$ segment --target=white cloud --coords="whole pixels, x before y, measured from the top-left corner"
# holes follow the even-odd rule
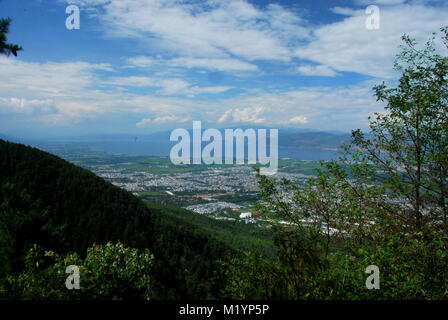
[[[2,85],[0,89],[0,110],[5,113],[23,113],[36,116],[44,122],[51,118],[54,125],[58,122],[62,124],[68,121],[77,121],[83,116],[106,111],[106,107],[100,100],[107,95],[95,88],[99,81],[95,71],[114,71],[109,64],[92,64],[84,62],[50,63],[41,63],[27,62],[5,57],[0,57],[0,81]]]
[[[320,65],[302,65],[298,67],[297,68],[297,72],[304,75],[313,76],[328,76],[332,77],[337,75],[337,73],[329,67],[328,66]]]
[[[354,0],[354,3],[360,5],[396,5],[403,4],[407,1],[405,0]]]
[[[127,65],[131,67],[135,67],[144,68],[151,67],[159,64],[160,62],[157,60],[153,58],[145,56],[137,56],[135,57],[130,57],[126,59]]]
[[[239,71],[255,71],[258,69],[256,65],[245,62],[240,60],[228,58],[215,59],[201,58],[178,58],[167,61],[167,65],[173,66],[191,68],[205,68],[220,71],[228,71],[232,72]]]
[[[112,0],[104,4],[102,13],[96,16],[101,22],[106,33],[111,36],[137,38],[148,44],[152,51],[156,48],[178,53],[182,57],[216,59],[227,59],[231,56],[240,59],[251,61],[256,60],[276,60],[289,61],[292,55],[292,44],[309,36],[309,31],[305,26],[305,21],[298,15],[277,4],[271,4],[261,9],[244,0],[215,1],[211,0],[206,1],[148,0]],[[85,6],[98,5],[98,0],[83,0],[79,3]]]
[[[292,118],[288,121],[288,123],[295,124],[304,124],[308,123],[309,120],[308,119],[306,116],[296,116]]]
[[[160,124],[173,125],[177,122],[196,120],[202,120],[218,126],[240,124],[279,126],[288,125],[316,128],[323,130],[350,130],[358,127],[366,128],[368,122],[367,117],[375,112],[382,112],[384,104],[376,102],[371,87],[375,84],[371,82],[364,82],[357,85],[338,87],[309,87],[275,93],[258,92],[257,94],[223,99],[205,100],[172,99],[147,95],[126,95],[112,105],[119,103],[123,110],[134,113],[158,115],[161,119],[153,121],[157,116],[149,118],[146,124]],[[167,114],[172,116],[169,118],[165,118]]]
[[[382,110],[382,104],[376,103],[370,88],[374,84],[369,82],[345,87],[309,87],[271,93],[266,93],[261,89],[251,94],[215,99],[192,99],[116,90],[116,85],[126,83],[134,85],[152,85],[162,80],[149,77],[107,77],[103,73],[104,66],[85,63],[34,63],[0,57],[0,73],[0,112],[20,114],[22,118],[43,122],[49,125],[63,125],[95,118],[102,121],[112,114],[121,115],[125,118],[131,115],[144,115],[138,127],[148,126],[161,128],[192,120],[203,120],[216,125],[240,123],[271,125],[298,125],[324,129],[352,129],[354,124],[365,127],[368,115]],[[166,82],[158,90],[175,90],[171,93],[186,90],[193,94],[217,92],[228,88],[212,87],[199,87],[181,82],[177,83]],[[107,85],[107,81],[116,82],[115,86]],[[97,75],[97,69],[101,70],[102,78]]]
[[[10,112],[27,114],[40,113],[48,113],[54,110],[54,102],[50,99],[28,99],[17,97],[12,97],[6,98],[0,97],[0,112],[10,113]]]
[[[232,122],[239,123],[245,123],[260,124],[265,122],[267,119],[258,117],[263,114],[266,108],[259,106],[255,107],[237,108],[228,110],[219,118],[217,122],[220,123]]]
[[[141,76],[130,76],[126,77],[114,77],[104,83],[120,86],[141,87],[158,87],[157,93],[163,95],[184,95],[189,97],[193,97],[200,94],[215,94],[224,92],[229,90],[233,87],[227,86],[201,87],[191,85],[189,82],[179,78],[157,78]]]
[[[96,6],[103,5],[107,4],[110,0],[66,0],[65,2],[69,3],[70,4],[74,4],[82,6]],[[58,0],[60,1],[62,0]]]
[[[362,5],[379,4],[381,11],[381,25],[379,30],[366,30],[365,23],[367,16],[363,8],[358,9],[337,7],[329,9],[335,13],[346,16],[344,20],[321,26],[312,32],[309,24],[297,12],[277,4],[271,4],[264,7],[254,5],[245,0],[216,1],[212,0],[199,1],[167,0],[112,0],[108,1],[90,0],[79,0],[80,4],[88,7],[101,5],[102,13],[95,16],[100,22],[106,34],[113,37],[127,37],[139,40],[155,58],[141,56],[128,59],[128,64],[136,67],[149,68],[156,66],[184,68],[203,68],[234,73],[255,71],[259,69],[253,62],[259,60],[291,61],[293,56],[313,62],[326,67],[317,67],[312,70],[306,66],[301,68],[304,74],[319,74],[329,76],[338,71],[355,72],[376,77],[391,78],[395,75],[391,69],[403,33],[409,33],[421,41],[425,41],[431,33],[447,23],[448,10],[446,6],[431,7],[423,4],[444,2],[435,0],[353,0],[353,4]],[[162,56],[169,51],[167,57]]]
[[[121,86],[143,87],[151,87],[160,86],[158,83],[157,79],[151,77],[141,76],[129,76],[125,77],[115,77],[110,79],[105,83]]]
[[[228,86],[223,86],[203,87],[197,87],[195,86],[191,88],[190,89],[191,92],[189,96],[194,96],[200,94],[215,94],[225,92],[233,88],[234,87]]]
[[[322,130],[350,130],[358,127],[365,129],[368,123],[367,117],[375,112],[383,111],[384,104],[376,102],[371,87],[377,83],[368,81],[360,84],[349,86],[325,87],[312,87],[298,88],[293,90],[275,93],[266,93],[260,92],[254,95],[222,100],[211,105],[214,111],[208,118],[216,117],[218,124],[228,124],[240,122],[273,126],[292,125],[311,128],[318,128]]]
[[[74,62],[60,63],[54,62],[42,63],[26,62],[10,58],[0,56],[0,79],[2,83],[1,89],[4,95],[8,96],[16,94],[20,96],[28,92],[37,94],[39,97],[52,98],[62,96],[76,96],[86,88],[93,87],[97,84],[98,79],[94,73],[99,70],[104,71],[113,71],[110,65],[104,64],[94,64],[83,62]],[[25,86],[26,92],[23,91]]]
[[[257,71],[258,67],[255,65],[238,59],[230,58],[204,58],[184,57],[180,58],[164,59],[160,57],[156,59],[148,56],[139,56],[135,57],[131,57],[126,60],[126,67],[147,69],[172,67],[189,69],[194,68],[207,69],[216,71],[233,72],[248,72]]]
[[[333,7],[335,8],[330,8],[330,12],[331,11],[336,14],[344,15],[348,16],[359,15],[361,11],[360,10],[356,10],[351,8],[341,7]]]
[[[355,72],[381,78],[391,78],[396,76],[392,69],[394,59],[398,51],[398,47],[401,43],[401,36],[406,33],[414,37],[421,43],[426,41],[434,31],[447,24],[448,7],[435,7],[416,5],[397,5],[399,6],[382,7],[380,12],[381,17],[379,30],[367,30],[364,25],[367,17],[364,13],[346,18],[342,21],[322,26],[314,31],[314,40],[307,44],[300,47],[295,51],[297,57],[328,66],[337,71]]]
[[[159,81],[162,88],[158,91],[159,94],[166,95],[185,95],[189,97],[194,97],[201,94],[215,94],[224,92],[229,90],[233,87],[227,86],[201,87],[195,86],[191,86],[185,81],[181,79],[164,79]]]
[[[144,118],[135,125],[140,128],[144,128],[150,126],[154,124],[167,123],[184,123],[191,120],[190,119],[190,118],[174,116],[175,115],[164,115],[166,116],[161,116],[153,118],[154,119],[148,118]]]

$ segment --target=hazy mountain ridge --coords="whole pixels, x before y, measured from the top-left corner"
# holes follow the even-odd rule
[[[56,137],[49,139],[42,139],[38,140],[17,138],[9,136],[1,135],[7,140],[39,147],[40,149],[52,151],[48,147],[52,145],[71,144],[78,144],[95,150],[121,154],[159,156],[169,156],[171,148],[176,142],[170,141],[170,137],[171,131],[162,131],[154,133],[140,135],[130,134],[103,134],[84,136],[62,137]],[[322,131],[310,129],[279,128],[279,157],[286,157],[301,160],[329,160],[337,157],[340,146],[350,141],[350,134],[346,133],[330,131]],[[245,130],[250,127],[234,127],[228,129],[235,129],[240,128]],[[219,129],[224,137],[224,129]],[[260,129],[270,129],[267,127],[260,127]],[[188,130],[191,136],[193,130]]]

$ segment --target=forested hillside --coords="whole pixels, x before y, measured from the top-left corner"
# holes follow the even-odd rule
[[[94,244],[102,244],[119,241],[128,246],[139,249],[147,248],[154,256],[154,264],[152,272],[154,280],[152,286],[153,298],[209,298],[218,295],[219,288],[212,281],[216,261],[234,251],[237,244],[243,246],[250,246],[252,239],[241,234],[231,235],[229,226],[224,222],[210,220],[179,208],[162,206],[154,204],[148,206],[131,194],[107,182],[86,170],[75,166],[55,156],[37,149],[0,140],[0,183],[1,225],[0,232],[1,268],[0,277],[4,280],[6,275],[17,274],[24,270],[26,253],[35,243],[46,250],[51,250],[59,254],[75,252],[82,256]]]

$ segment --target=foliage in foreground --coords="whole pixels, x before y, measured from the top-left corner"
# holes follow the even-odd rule
[[[119,299],[151,299],[151,276],[150,271],[153,264],[153,257],[147,249],[140,253],[137,249],[127,247],[121,243],[108,243],[104,245],[94,245],[87,249],[87,253],[84,259],[75,253],[60,256],[52,251],[46,251],[36,245],[31,248],[26,256],[26,271],[16,276],[8,276],[4,296],[9,299],[30,299],[34,300],[49,299],[98,299],[102,300]],[[79,267],[80,288],[68,290],[66,286],[66,281],[70,274],[65,272],[68,266],[75,266]]]
[[[389,88],[384,83],[374,88],[377,99],[387,102],[386,113],[377,113],[371,123],[368,136],[359,130],[353,131],[351,144],[344,147],[344,153],[338,161],[323,163],[316,178],[310,179],[304,189],[284,179],[280,181],[258,174],[262,200],[258,205],[263,214],[271,217],[278,245],[278,256],[276,260],[263,259],[253,254],[241,260],[224,261],[222,267],[228,279],[225,293],[229,297],[249,299],[277,298],[296,299],[306,298],[317,299],[448,299],[448,293],[448,214],[448,57],[442,57],[436,52],[434,36],[423,49],[417,48],[415,41],[406,36],[395,66],[402,74],[396,88]],[[371,264],[380,269],[380,289],[366,289],[366,269]],[[448,26],[441,29],[443,42],[448,49]],[[288,221],[289,225],[279,224],[279,220]]]
[[[73,252],[83,256],[93,244],[115,243],[120,242],[129,247],[141,250],[148,248],[155,258],[152,269],[153,279],[152,286],[154,299],[205,299],[217,296],[220,286],[212,281],[213,272],[216,268],[216,261],[226,254],[233,254],[234,250],[228,246],[236,241],[230,241],[233,231],[219,222],[202,217],[190,219],[194,214],[183,209],[156,205],[148,206],[130,193],[105,181],[91,172],[69,163],[58,157],[34,148],[0,140],[0,287],[4,286],[5,276],[21,274],[25,269],[25,257],[29,249],[35,244],[63,255]],[[238,233],[248,245],[253,241],[244,235],[246,230],[241,229]]]

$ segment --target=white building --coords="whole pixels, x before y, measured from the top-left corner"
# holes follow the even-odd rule
[[[251,212],[244,212],[240,214],[239,218],[242,219],[250,219],[252,216]]]

